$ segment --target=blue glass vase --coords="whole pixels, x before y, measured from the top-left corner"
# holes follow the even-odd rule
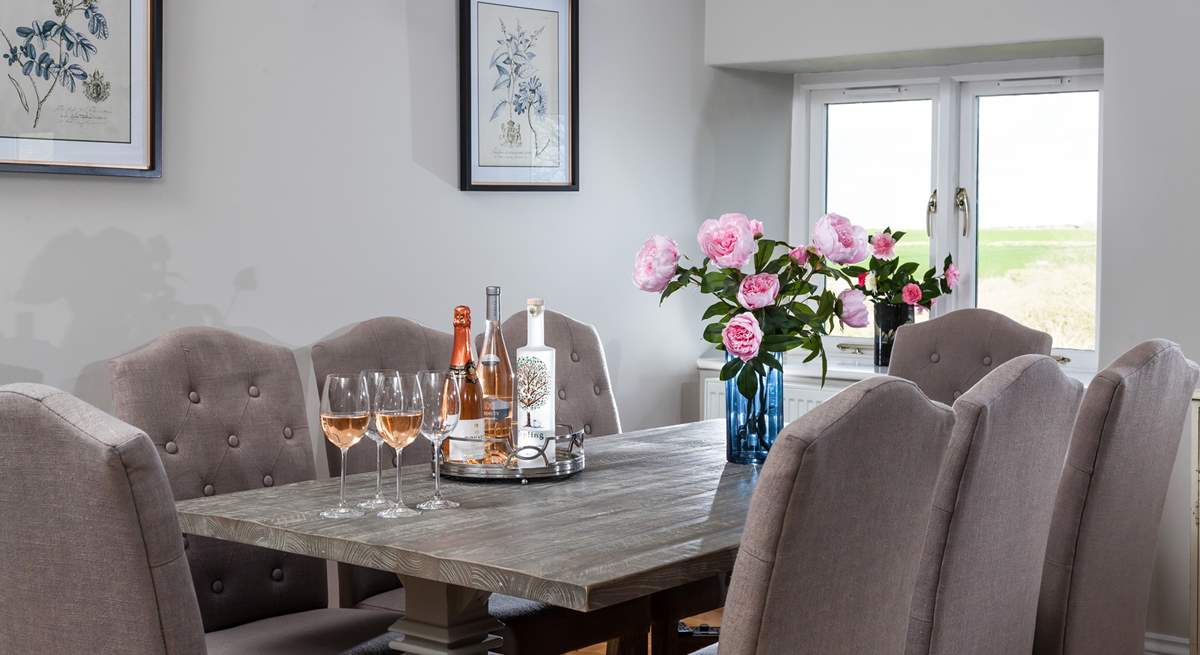
[[[783,387],[782,372],[768,367],[766,376],[759,376],[756,397],[752,402],[741,394],[736,383],[736,377],[726,381],[727,459],[730,463],[746,464],[761,464],[766,458],[770,449],[783,426]],[[783,360],[782,353],[775,353],[776,359]],[[733,357],[726,353],[726,362]]]

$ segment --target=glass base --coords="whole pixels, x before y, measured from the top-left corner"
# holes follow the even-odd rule
[[[454,501],[443,499],[431,499],[417,505],[417,509],[428,511],[451,509],[460,507],[460,504]]]
[[[358,503],[357,503],[356,507],[363,510],[378,510],[390,507],[393,503],[380,495],[371,498]]]
[[[376,514],[377,517],[387,519],[406,518],[418,516],[422,514],[420,510],[399,504],[393,504],[387,509]]]
[[[339,519],[360,518],[366,516],[363,511],[347,506],[340,506],[325,510],[320,513],[320,518],[331,519]]]

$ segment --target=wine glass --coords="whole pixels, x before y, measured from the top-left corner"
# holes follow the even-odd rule
[[[420,515],[421,511],[405,506],[402,497],[402,450],[418,437],[421,429],[424,410],[421,391],[416,375],[389,371],[378,380],[372,402],[372,408],[376,429],[383,441],[394,449],[396,460],[396,501],[376,515],[381,518],[391,519]]]
[[[374,496],[358,503],[357,507],[364,510],[377,510],[389,507],[391,503],[385,498],[382,488],[382,449],[384,442],[379,431],[377,418],[373,418],[368,425],[367,437],[376,443],[377,453],[376,489]],[[374,405],[377,389],[386,377],[397,373],[397,371],[388,369],[371,369],[361,372],[367,383],[368,398],[372,404],[371,409],[373,416],[376,412]]]
[[[366,378],[361,374],[331,374],[326,377],[321,400],[320,418],[322,429],[327,439],[341,451],[341,470],[340,497],[338,506],[321,512],[320,517],[334,519],[363,517],[365,512],[348,505],[345,498],[346,466],[347,451],[361,440],[367,430],[370,418],[370,406]]]
[[[434,445],[434,470],[435,488],[433,498],[419,504],[417,508],[423,510],[440,510],[460,507],[459,503],[442,498],[440,488],[440,467],[442,442],[457,425],[459,421],[460,403],[460,393],[457,380],[445,371],[422,371],[417,375],[424,408],[421,431]]]

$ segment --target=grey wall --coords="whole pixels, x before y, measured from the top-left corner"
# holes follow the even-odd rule
[[[484,285],[503,285],[507,312],[519,309],[528,295],[542,295],[551,307],[596,324],[606,343],[622,416],[630,429],[675,422],[695,411],[694,358],[702,351],[699,299],[680,294],[663,308],[629,282],[633,253],[653,231],[671,235],[695,253],[694,231],[701,219],[725,210],[740,209],[785,229],[791,79],[786,76],[712,70],[703,63],[704,8],[693,0],[581,0],[581,193],[465,193],[457,190],[456,5],[453,0],[166,0],[165,179],[153,182],[93,178],[0,175],[0,382],[33,379],[71,390],[104,407],[109,404],[103,361],[174,327],[199,324],[222,326],[298,348],[359,319],[396,314],[448,330],[453,305],[467,302],[482,312]]]
[[[1195,71],[1200,4],[1186,0],[1144,0],[1140,2],[1077,0],[1011,0],[999,3],[976,0],[933,0],[899,3],[859,0],[832,2],[793,2],[789,0],[708,0],[707,57],[710,63],[779,70],[821,60],[833,61],[881,53],[921,52],[1048,40],[1102,38],[1104,43],[1104,94],[1102,110],[1099,347],[1100,362],[1107,363],[1140,340],[1161,336],[1180,342],[1193,359],[1200,357],[1200,304],[1188,300],[1195,277],[1194,245],[1200,238],[1195,196],[1196,179],[1200,179],[1200,128],[1200,90]],[[1189,500],[1188,442],[1182,442],[1162,524],[1149,627],[1151,631],[1183,636],[1188,634],[1189,531],[1194,528]],[[872,58],[876,62],[897,57]]]

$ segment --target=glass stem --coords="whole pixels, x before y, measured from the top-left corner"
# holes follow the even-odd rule
[[[340,494],[339,507],[345,507],[346,505],[345,495],[346,473],[346,461],[348,449],[342,447],[341,452],[341,464],[340,487]]]
[[[382,485],[382,440],[376,443],[377,447],[377,465],[376,498],[383,498]]]
[[[401,448],[395,449],[396,463],[396,505],[403,507],[402,492],[402,481]]]
[[[435,483],[434,500],[441,500],[440,487],[440,471],[441,445],[445,438],[443,435],[443,439],[439,440],[435,446],[434,459],[434,475]]]

